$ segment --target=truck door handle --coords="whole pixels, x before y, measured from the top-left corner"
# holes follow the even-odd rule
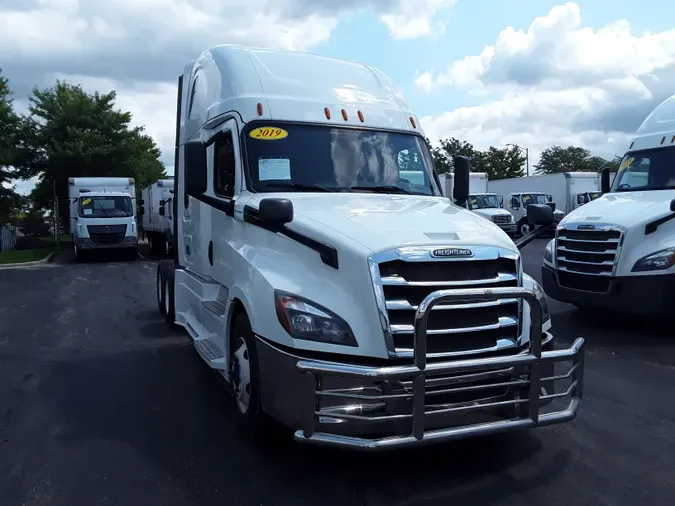
[[[210,241],[208,247],[208,259],[211,266],[213,266],[213,243],[214,242]]]

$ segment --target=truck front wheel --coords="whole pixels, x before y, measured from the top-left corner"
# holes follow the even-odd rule
[[[264,412],[261,404],[258,361],[255,338],[246,314],[241,312],[235,319],[232,330],[230,366],[230,382],[237,406],[239,423],[243,431],[248,435],[258,438],[263,435],[269,424],[269,419]]]
[[[521,236],[524,236],[530,233],[532,229],[529,223],[526,219],[524,219],[519,222],[518,227],[519,232]]]

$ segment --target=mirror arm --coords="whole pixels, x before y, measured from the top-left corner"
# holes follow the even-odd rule
[[[539,226],[533,230],[528,234],[513,242],[519,250],[530,244],[533,240],[538,238],[550,230],[549,226]]]

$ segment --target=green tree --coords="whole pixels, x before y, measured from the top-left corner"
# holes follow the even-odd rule
[[[438,173],[452,172],[454,169],[453,156],[465,156],[471,158],[472,172],[483,172],[484,160],[483,153],[475,149],[471,143],[454,138],[449,138],[440,140],[440,146],[432,148],[432,155],[434,160],[434,164]]]
[[[105,94],[85,92],[80,86],[57,80],[55,87],[44,89],[34,88],[30,98],[29,115],[24,118],[20,127],[17,159],[16,164],[23,179],[38,176],[38,181],[30,197],[35,209],[52,209],[54,192],[59,200],[59,215],[63,226],[67,223],[69,210],[67,194],[69,177],[134,177],[138,191],[156,180],[166,177],[164,165],[159,159],[161,153],[152,138],[145,134],[142,127],[130,127],[131,114],[115,108],[115,90]]]
[[[539,163],[535,166],[537,174],[550,174],[554,173],[578,171],[587,172],[598,172],[605,167],[618,167],[617,156],[614,161],[609,161],[601,157],[596,156],[592,156],[589,150],[581,147],[571,146],[564,148],[560,146],[554,146],[543,151],[540,158]]]
[[[503,148],[496,148],[491,146],[483,155],[483,164],[484,172],[487,172],[489,180],[495,180],[509,178],[521,177],[525,175],[524,166],[526,161],[526,157],[518,146],[511,146]]]
[[[0,76],[0,226],[6,223],[16,208],[20,206],[22,197],[15,192],[12,182],[17,176],[13,168],[16,152],[15,148],[19,119],[13,108],[12,97],[7,78]]]

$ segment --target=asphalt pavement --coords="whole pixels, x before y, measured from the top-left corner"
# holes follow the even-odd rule
[[[263,447],[241,438],[233,422],[234,406],[221,383],[199,358],[182,330],[169,330],[156,310],[154,276],[157,262],[147,259],[123,262],[111,260],[76,264],[64,255],[55,264],[0,272],[0,506],[182,505],[314,506],[379,505],[664,505],[675,504],[675,337],[672,327],[608,314],[586,317],[570,306],[552,301],[553,329],[561,346],[583,335],[588,341],[584,398],[577,420],[563,425],[381,455],[367,455],[302,446],[284,439]],[[523,251],[526,272],[538,278],[545,241],[536,241]]]

